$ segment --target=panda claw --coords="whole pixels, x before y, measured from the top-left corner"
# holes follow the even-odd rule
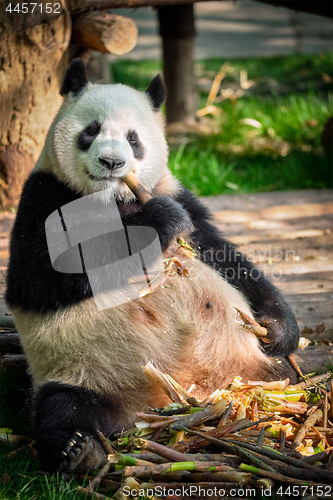
[[[75,432],[75,433],[67,443],[66,447],[61,452],[63,458],[60,464],[59,471],[66,473],[72,473],[80,463],[85,461],[91,453],[95,446],[95,441],[91,435],[87,434],[83,434],[79,432]]]

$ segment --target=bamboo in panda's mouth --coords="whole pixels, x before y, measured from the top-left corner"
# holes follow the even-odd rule
[[[130,171],[129,173],[125,175],[122,179],[126,184],[142,205],[149,201],[152,197],[142,185],[138,180],[134,172]]]

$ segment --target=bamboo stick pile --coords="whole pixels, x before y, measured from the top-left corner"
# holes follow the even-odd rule
[[[149,363],[144,368],[147,375],[159,383],[172,400],[169,406],[146,413],[139,412],[137,425],[111,442],[100,435],[109,459],[95,478],[88,478],[88,486],[78,488],[78,492],[88,498],[113,498],[120,500],[127,498],[168,498],[179,496],[221,498],[250,497],[256,493],[270,496],[274,493],[281,496],[291,494],[295,498],[314,495],[330,497],[333,493],[333,422],[331,405],[333,386],[330,373],[311,378],[305,376],[303,382],[290,387],[289,380],[265,383],[261,381],[244,384],[236,377],[227,390],[216,390],[206,401],[199,402],[169,376],[160,372]]]

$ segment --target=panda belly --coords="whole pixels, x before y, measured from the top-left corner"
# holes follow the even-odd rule
[[[16,308],[12,309],[34,383],[33,418],[36,446],[43,462],[48,469],[72,472],[83,474],[103,464],[106,458],[98,437],[99,429],[106,437],[134,425],[137,411],[147,411],[149,406],[162,406],[169,402],[161,389],[146,378],[142,368],[149,360],[161,371],[169,374],[186,388],[195,383],[194,395],[201,400],[218,388],[224,388],[237,374],[246,379],[276,378],[269,359],[260,349],[257,338],[239,325],[236,307],[251,316],[251,311],[242,294],[226,282],[211,268],[196,259],[188,259],[178,254],[189,271],[189,277],[172,272],[165,282],[151,294],[122,305],[101,311],[97,310],[94,299],[88,299],[53,313],[44,314],[28,313]]]
[[[30,371],[36,389],[51,381],[85,388],[112,397],[126,394],[131,410],[136,401],[146,404],[156,404],[149,395],[156,396],[145,377],[142,368],[149,360],[163,372],[168,373],[186,387],[195,384],[197,397],[205,397],[215,389],[225,387],[235,375],[245,375],[258,371],[260,367],[269,367],[269,360],[260,349],[257,338],[239,325],[240,319],[235,308],[240,309],[251,316],[251,311],[242,294],[226,282],[211,268],[196,259],[185,259],[180,255],[189,272],[189,277],[173,272],[164,283],[151,294],[122,305],[101,311],[97,310],[94,299],[88,299],[65,309],[46,314],[27,313],[15,308],[13,312],[24,350],[27,356]]]

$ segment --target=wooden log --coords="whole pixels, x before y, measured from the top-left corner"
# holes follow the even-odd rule
[[[90,13],[74,18],[73,22],[71,42],[78,45],[106,53],[111,53],[117,55],[122,55],[132,50],[136,46],[138,35],[138,29],[134,21],[129,18],[115,14],[90,12]]]
[[[0,348],[3,346],[11,345],[20,346],[19,334],[17,333],[0,333]]]
[[[13,316],[7,315],[2,315],[4,316],[0,316],[0,328],[15,328],[15,326]]]
[[[25,365],[27,361],[25,355],[23,354],[11,354],[9,355],[4,355],[2,358],[2,365],[5,367],[13,366],[18,365]]]

